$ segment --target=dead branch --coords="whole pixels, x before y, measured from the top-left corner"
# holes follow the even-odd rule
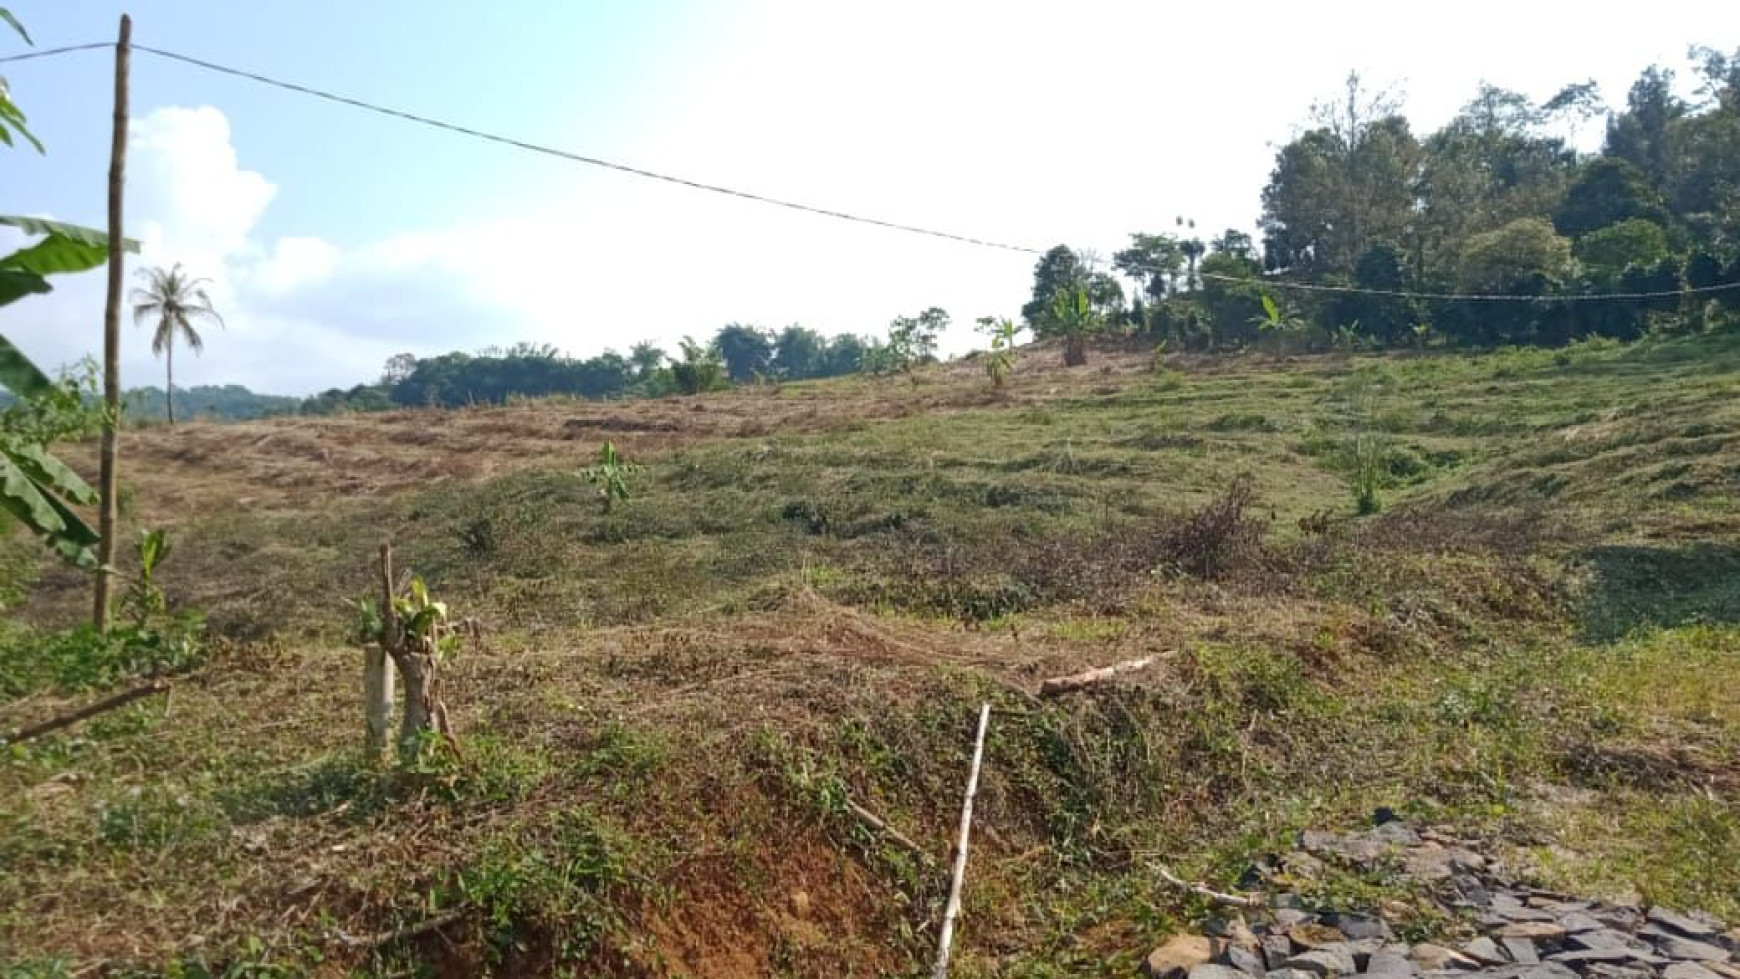
[[[0,743],[17,744],[72,725],[94,716],[123,706],[148,696],[169,691],[172,686],[167,679],[158,678],[73,712],[41,723],[16,730],[0,738]]]
[[[1153,663],[1157,657],[1149,656],[1071,675],[1042,680],[1038,693],[1040,698],[1048,698],[1075,691],[1113,678],[1120,675],[1145,669]]]
[[[443,928],[463,918],[469,913],[469,909],[459,908],[398,930],[353,936],[341,930],[335,930],[331,933],[341,943],[352,948],[372,949],[406,939],[420,936]]]
[[[1245,896],[1216,891],[1200,883],[1190,883],[1178,877],[1163,865],[1150,861],[1145,864],[1164,881],[1176,887],[1219,904],[1248,909],[1261,909],[1266,907],[1266,902],[1259,896]]]
[[[927,865],[934,865],[936,861],[932,856],[915,842],[891,826],[888,822],[847,798],[845,802],[846,809],[859,820],[916,856],[919,860]]]

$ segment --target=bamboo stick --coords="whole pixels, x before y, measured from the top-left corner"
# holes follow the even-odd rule
[[[932,975],[934,979],[946,979],[955,925],[961,909],[961,893],[967,861],[973,806],[977,791],[991,704],[987,702],[981,707],[972,762],[962,808],[949,895],[939,938],[938,953]]]

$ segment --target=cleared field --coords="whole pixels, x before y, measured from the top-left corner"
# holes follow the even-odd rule
[[[1124,975],[1164,930],[1205,910],[1147,869],[1151,860],[1221,885],[1300,827],[1343,824],[1382,804],[1489,840],[1551,882],[1740,914],[1740,339],[1723,336],[1479,355],[1194,359],[1109,350],[1067,372],[1051,350],[1028,351],[1003,395],[968,361],[901,376],[807,383],[656,402],[567,402],[141,430],[125,440],[130,526],[168,528],[176,549],[161,579],[174,604],[207,615],[213,660],[168,703],[150,701],[12,751],[0,776],[0,951],[28,975],[55,975],[53,964],[203,962],[238,975],[384,973],[910,975],[926,958],[940,918],[945,875],[853,817],[847,801],[876,812],[944,861],[979,700],[995,705],[957,975]],[[344,600],[369,593],[374,547],[387,536],[441,598],[487,625],[485,641],[450,663],[444,689],[467,755],[410,778],[384,779],[360,763],[359,663]],[[95,682],[46,638],[84,610],[81,578],[35,561],[17,538],[4,565],[30,580],[19,621],[0,628],[5,727],[93,698]],[[606,437],[647,468],[608,513],[575,475]],[[1090,692],[1040,701],[1041,678],[1146,655],[1157,665]],[[1344,906],[1408,899],[1390,880],[1331,874],[1309,886]],[[1354,517],[1355,442],[1376,454],[1382,513]],[[451,911],[442,929],[377,945],[352,942]],[[1422,911],[1418,935],[1454,926]]]

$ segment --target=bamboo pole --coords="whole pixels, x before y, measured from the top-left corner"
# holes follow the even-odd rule
[[[98,568],[94,587],[93,622],[96,629],[106,632],[109,624],[111,587],[116,554],[118,514],[118,477],[117,464],[120,417],[121,383],[119,373],[120,343],[120,311],[124,264],[123,198],[128,126],[131,19],[122,13],[116,50],[111,161],[108,182],[108,228],[107,291],[104,316],[103,367],[104,410],[99,470],[100,513],[99,517]]]
[[[937,957],[932,975],[934,979],[946,979],[955,925],[960,912],[962,887],[967,861],[973,806],[977,791],[985,740],[990,713],[990,705],[987,701],[981,707],[972,762],[963,803],[954,858],[950,890],[940,934]]]

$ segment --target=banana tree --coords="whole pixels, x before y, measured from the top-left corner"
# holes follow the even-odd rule
[[[1052,331],[1064,338],[1063,360],[1066,366],[1081,366],[1087,363],[1087,342],[1089,337],[1099,332],[1103,325],[1102,319],[1093,307],[1090,295],[1084,286],[1077,284],[1061,290],[1054,296],[1049,318]]]
[[[64,558],[82,567],[95,567],[92,549],[99,536],[72,507],[95,505],[98,495],[87,483],[36,440],[0,426],[0,511],[17,520]],[[30,295],[52,292],[48,276],[86,271],[102,265],[107,259],[108,240],[102,233],[77,226],[25,217],[0,216],[0,223],[41,239],[0,258],[0,308]],[[51,395],[56,385],[8,339],[0,335],[0,384],[22,401]],[[125,242],[128,251],[138,251],[136,242]]]

